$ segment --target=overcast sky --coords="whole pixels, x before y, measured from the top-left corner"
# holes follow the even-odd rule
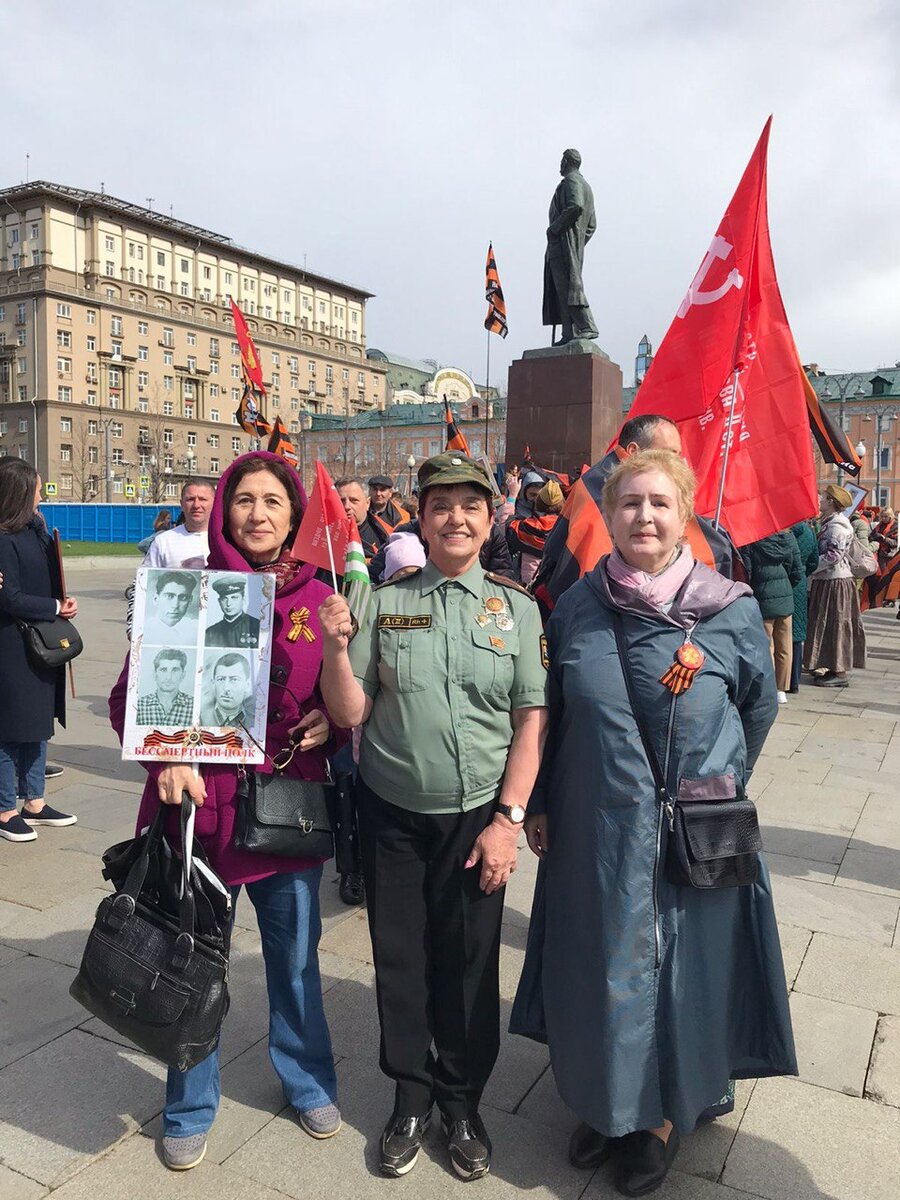
[[[769,163],[770,226],[780,283],[801,358],[837,370],[893,365],[900,356],[900,5],[890,0],[499,0],[150,0],[32,0],[23,7],[4,0],[4,187],[23,180],[29,153],[31,177],[106,191],[179,217],[230,236],[239,243],[369,289],[368,345],[463,367],[484,381],[484,258],[492,239],[509,312],[509,339],[492,338],[492,383],[505,382],[506,366],[526,348],[549,344],[540,320],[546,218],[563,148],[577,147],[595,196],[598,231],[586,254],[585,282],[604,348],[632,381],[635,346],[644,332],[658,345],[712,237],[769,113],[774,114]]]

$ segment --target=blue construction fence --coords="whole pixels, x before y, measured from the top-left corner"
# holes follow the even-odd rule
[[[139,505],[126,503],[115,504],[91,503],[43,503],[40,507],[49,529],[58,528],[63,541],[107,542],[112,543],[136,543],[153,532],[153,523],[161,509],[166,508],[171,512],[174,525],[181,511],[177,503]]]

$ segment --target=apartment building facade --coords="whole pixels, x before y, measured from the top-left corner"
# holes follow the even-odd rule
[[[16,454],[35,463],[52,498],[71,501],[176,499],[182,483],[193,475],[215,478],[251,442],[233,421],[243,384],[229,300],[232,296],[245,314],[260,355],[268,392],[267,417],[280,416],[295,434],[317,414],[350,417],[385,406],[386,366],[366,358],[365,306],[372,293],[238,247],[229,238],[107,195],[40,181],[0,191],[0,454]]]

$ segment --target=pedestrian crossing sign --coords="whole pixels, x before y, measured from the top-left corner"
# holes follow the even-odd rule
[[[43,488],[44,494],[48,497],[57,495],[57,484],[54,482],[46,482]]]

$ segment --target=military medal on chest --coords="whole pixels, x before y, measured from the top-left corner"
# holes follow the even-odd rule
[[[659,680],[666,687],[677,697],[691,688],[693,684],[697,673],[703,666],[705,662],[705,656],[701,650],[689,640],[685,640],[675,653],[675,660]]]
[[[483,611],[475,616],[476,622],[483,628],[487,626],[493,621],[496,628],[503,632],[507,632],[513,629],[514,621],[510,614],[505,600],[497,596],[488,596],[483,601]]]

